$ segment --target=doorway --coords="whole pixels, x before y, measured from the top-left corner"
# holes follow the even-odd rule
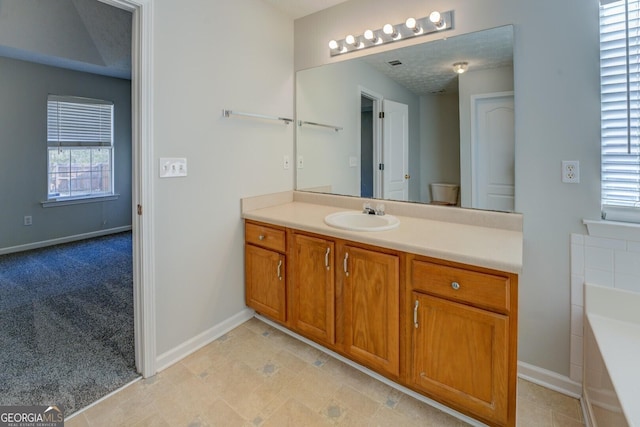
[[[156,370],[155,309],[155,290],[153,277],[155,249],[154,250],[152,209],[153,155],[152,139],[153,119],[152,44],[153,38],[151,22],[153,0],[98,0],[104,3],[132,12],[132,52],[131,56],[132,68],[131,84],[132,88],[132,162],[133,206],[132,218],[134,313],[134,340],[136,369],[145,378],[155,375]]]
[[[360,197],[381,198],[382,196],[382,125],[381,120],[376,119],[381,115],[383,96],[363,87],[360,87],[360,141]]]
[[[360,197],[370,198],[374,198],[374,116],[373,114],[374,100],[362,94],[361,99],[361,114],[360,118],[361,136],[361,166]]]
[[[408,105],[384,99],[381,95],[362,87],[360,87],[360,178],[360,197],[399,200],[408,200],[408,184],[410,176],[408,172]]]

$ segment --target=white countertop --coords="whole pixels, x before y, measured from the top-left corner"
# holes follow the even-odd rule
[[[414,217],[394,215],[400,220],[400,225],[393,230],[373,232],[361,232],[338,229],[325,224],[324,219],[326,215],[348,209],[331,206],[293,201],[269,207],[243,212],[243,218],[353,241],[421,255],[519,274],[522,268],[523,235],[521,231],[516,231],[440,221]]]
[[[590,312],[587,316],[605,364],[624,414],[630,426],[640,426],[640,407],[637,400],[640,395],[640,366],[637,361],[640,354],[640,325],[607,317]]]
[[[629,426],[640,426],[640,407],[637,400],[640,395],[640,366],[638,362],[640,354],[640,293],[588,284],[585,287],[585,305],[586,315],[613,386]]]

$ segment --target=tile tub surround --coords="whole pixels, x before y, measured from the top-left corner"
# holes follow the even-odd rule
[[[640,425],[640,407],[636,404],[640,391],[640,367],[637,362],[640,351],[640,293],[631,292],[618,289],[585,284],[585,292],[586,342],[584,390],[587,406],[591,411],[591,416],[598,413],[601,408],[611,409],[606,419],[616,414],[621,409],[628,425],[633,426]],[[627,425],[622,420],[611,425]],[[606,423],[600,418],[597,423],[601,425]]]
[[[288,227],[319,234],[432,257],[504,271],[517,274],[521,272],[523,244],[521,215],[479,211],[399,202],[384,202],[387,212],[399,218],[401,223],[396,229],[379,232],[357,232],[338,229],[324,224],[324,217],[328,214],[344,210],[361,210],[365,199],[312,193],[292,192],[290,196],[286,193],[242,200],[243,218]]]
[[[570,378],[578,383],[583,381],[583,333],[584,284],[588,283],[640,293],[640,243],[633,234],[626,232],[627,239],[577,234],[571,234],[571,293]]]
[[[441,427],[466,425],[461,421],[396,390],[254,318],[155,376],[135,383],[65,421],[65,427],[122,426],[188,426],[263,427],[288,425],[305,426],[427,426]],[[578,400],[519,379],[517,417],[519,426],[560,427],[578,427],[584,425]]]

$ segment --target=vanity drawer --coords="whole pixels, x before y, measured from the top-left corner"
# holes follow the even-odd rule
[[[264,225],[246,222],[245,225],[245,242],[266,248],[275,250],[280,252],[284,252],[286,248],[285,239],[285,232],[286,231]]]
[[[441,265],[424,261],[412,260],[411,273],[412,289],[481,307],[503,312],[509,311],[509,278],[507,277],[474,271],[456,267]]]

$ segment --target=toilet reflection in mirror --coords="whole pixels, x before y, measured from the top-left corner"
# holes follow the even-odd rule
[[[296,113],[298,119],[329,124],[343,128],[338,132],[328,128],[305,126],[297,128],[297,154],[305,160],[297,169],[297,189],[337,194],[505,211],[514,211],[514,156],[513,27],[508,26],[452,37],[334,63],[297,72]],[[468,62],[468,68],[464,74],[454,73],[452,63]],[[457,185],[454,203],[452,194],[454,187],[448,187],[448,197],[440,197],[446,191],[439,184]]]
[[[459,200],[458,196],[459,192],[459,185],[455,184],[447,183],[430,183],[431,197],[431,204],[434,204],[448,206],[455,206],[459,204]]]

